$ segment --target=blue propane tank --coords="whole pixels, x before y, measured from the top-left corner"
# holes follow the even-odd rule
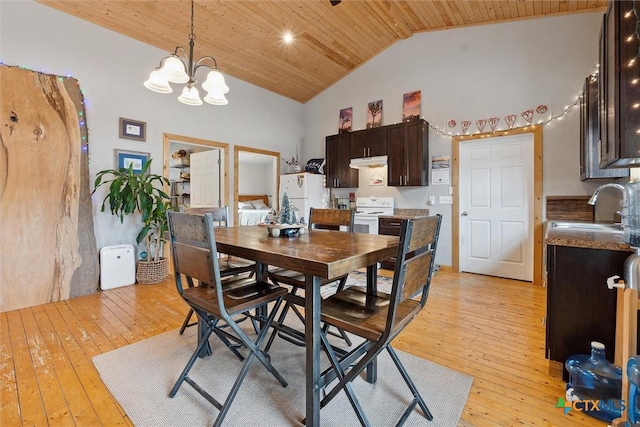
[[[640,396],[639,392],[640,382],[640,356],[635,356],[630,358],[627,364],[627,372],[629,380],[629,391],[628,414],[628,419],[631,424],[640,424],[640,407],[639,402]]]
[[[622,405],[621,399],[622,379],[622,372],[621,368],[605,360],[605,346],[601,343],[593,341],[591,345],[591,355],[573,355],[566,359],[565,366],[569,374],[569,379],[566,396],[568,401],[577,403],[585,413],[605,421],[611,421],[616,418],[620,417]]]

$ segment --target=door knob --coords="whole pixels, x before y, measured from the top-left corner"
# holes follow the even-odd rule
[[[468,216],[468,212],[466,211],[465,211],[460,215],[463,216]]]

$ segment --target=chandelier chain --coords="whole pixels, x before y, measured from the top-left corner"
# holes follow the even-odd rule
[[[194,0],[191,0],[191,18],[190,25],[191,23],[189,39],[192,41],[195,40],[196,37],[194,33]]]

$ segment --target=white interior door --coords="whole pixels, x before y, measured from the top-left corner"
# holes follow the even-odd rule
[[[190,207],[215,207],[221,205],[221,190],[220,181],[221,159],[220,150],[214,149],[190,154],[191,194]]]
[[[460,183],[459,212],[461,212],[460,225],[460,269],[463,271],[528,281],[533,281],[533,200],[534,180],[533,137],[529,134],[517,135],[462,142],[460,148]]]

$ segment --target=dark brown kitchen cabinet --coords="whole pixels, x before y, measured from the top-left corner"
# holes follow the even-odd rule
[[[388,186],[428,186],[428,123],[421,119],[388,126],[387,133],[388,175]]]
[[[548,359],[564,363],[567,357],[576,354],[589,354],[591,341],[599,341],[605,345],[607,359],[613,361],[615,354],[616,291],[607,289],[606,279],[616,274],[622,276],[624,261],[632,252],[549,245],[547,249],[547,310],[546,333],[546,355]]]
[[[380,127],[372,128],[356,131],[351,133],[351,137],[350,158],[358,158],[378,156],[382,156],[387,154],[387,126],[382,126]]]
[[[358,170],[349,167],[350,157],[350,133],[343,133],[335,135],[326,136],[326,150],[325,154],[326,160],[325,168],[326,178],[326,186],[329,188],[353,188],[358,187]]]
[[[603,169],[599,168],[599,142],[600,138],[599,111],[599,74],[595,73],[587,77],[583,86],[583,90],[580,102],[580,180],[604,178],[616,178],[629,176],[629,169],[621,169],[617,168]]]
[[[640,86],[638,82],[638,74],[640,67],[640,61],[637,57],[640,46],[638,38],[634,36],[636,21],[633,9],[634,0],[611,1],[605,15],[601,32],[600,49],[600,73],[602,81],[600,88],[601,110],[600,119],[600,168],[622,168],[640,166],[640,109],[636,107],[640,101]]]
[[[390,217],[378,217],[378,234],[384,235],[399,236],[401,229],[402,219],[398,218]],[[395,270],[396,258],[394,257],[390,258],[381,262],[381,267],[385,269],[391,270]]]

